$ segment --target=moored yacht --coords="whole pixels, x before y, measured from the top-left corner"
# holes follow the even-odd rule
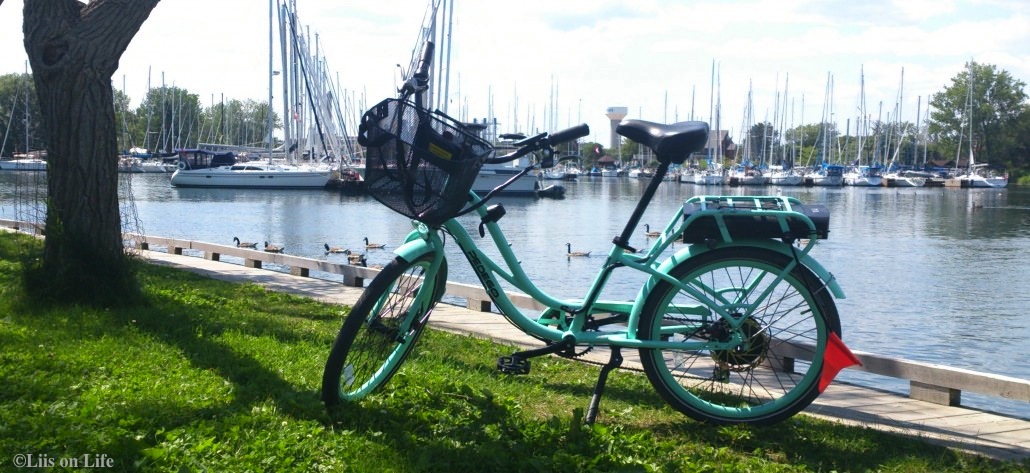
[[[804,179],[806,185],[821,186],[827,186],[835,187],[843,185],[843,166],[837,165],[824,164],[805,174]]]
[[[897,171],[884,174],[883,177],[883,184],[889,187],[924,187],[927,181],[927,177],[919,174],[906,171]]]
[[[38,158],[15,158],[17,159],[4,160],[0,160],[0,170],[40,171],[46,171],[46,161]]]
[[[945,179],[944,185],[948,187],[975,188],[1002,188],[1007,187],[1008,179],[1008,174],[995,174],[984,171],[986,165],[975,165],[970,167],[969,171]]]
[[[853,167],[843,174],[844,185],[860,187],[873,187],[882,186],[883,182],[883,177],[878,168],[867,166]]]
[[[180,159],[177,170],[171,175],[171,184],[178,187],[270,188],[324,188],[333,176],[333,171],[327,166],[318,166],[281,164],[257,161],[245,162],[237,162],[231,153],[217,153],[196,149],[180,150]]]
[[[804,181],[804,176],[796,171],[794,168],[788,169],[783,169],[782,166],[774,166],[767,175],[768,182],[770,185],[781,186],[800,186]]]
[[[520,173],[524,167],[529,166],[530,156],[524,156],[512,162],[501,164],[484,164],[479,171],[476,179],[473,184],[472,190],[481,195],[486,193],[503,184]],[[533,195],[541,188],[540,181],[542,177],[540,171],[534,170],[512,182],[500,192],[504,194]],[[511,149],[499,144],[494,150],[495,154],[503,154]]]

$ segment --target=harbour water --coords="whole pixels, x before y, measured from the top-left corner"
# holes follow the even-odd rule
[[[1030,188],[1013,186],[1004,189],[900,188],[710,187],[664,182],[642,221],[654,230],[663,228],[685,199],[696,194],[756,194],[779,193],[830,207],[830,237],[819,244],[812,254],[837,277],[848,297],[837,301],[846,343],[857,350],[1030,380],[1030,313]],[[232,238],[284,246],[287,254],[344,261],[344,255],[324,254],[324,244],[365,252],[363,238],[387,244],[386,250],[366,250],[369,264],[386,264],[410,227],[410,222],[366,196],[343,195],[329,190],[188,189],[171,187],[167,175],[123,175],[121,188],[125,231],[232,245]],[[627,178],[584,178],[565,183],[565,198],[504,197],[500,199],[508,213],[500,222],[526,270],[546,290],[562,297],[581,298],[599,268],[613,236],[619,233],[647,181]],[[45,192],[44,174],[3,171],[0,175],[0,219],[40,220],[38,200]],[[1030,404],[963,393],[963,404],[1030,419]],[[638,275],[618,273],[603,297],[610,299],[633,299],[642,280]],[[450,280],[471,283],[477,280],[453,243],[449,245]],[[906,393],[907,382],[846,371],[845,379]],[[566,258],[566,242],[576,251],[592,251],[596,258]],[[632,244],[643,247],[647,242],[642,225]],[[467,226],[474,235],[477,221],[469,220]]]

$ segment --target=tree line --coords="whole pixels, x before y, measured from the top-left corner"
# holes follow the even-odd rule
[[[731,164],[766,163],[789,166],[808,166],[825,162],[889,166],[966,165],[970,151],[977,162],[1008,169],[1017,177],[1030,174],[1030,109],[1024,89],[1026,84],[994,66],[970,62],[966,69],[952,78],[951,85],[934,95],[928,105],[931,111],[924,122],[894,121],[859,117],[849,120],[842,134],[838,122],[809,123],[780,131],[769,121],[753,124],[737,145],[730,136],[723,153]],[[267,102],[220,97],[204,106],[197,95],[178,86],[151,88],[137,107],[130,108],[130,98],[121,91],[113,90],[119,150],[143,149],[149,152],[172,152],[176,149],[196,147],[200,142],[245,146],[264,146],[268,140],[267,121],[269,110]],[[30,149],[44,149],[47,143],[42,128],[32,80],[24,74],[0,75],[0,127],[5,129],[5,139],[0,155],[9,156]],[[581,147],[586,165],[592,165],[599,156],[595,151],[604,148],[596,142]],[[609,154],[630,158],[639,152],[637,145],[627,141],[621,150],[608,150]],[[274,128],[281,128],[281,118],[273,111]]]
[[[142,149],[151,153],[172,152],[176,149],[195,148],[200,143],[214,143],[238,146],[263,146],[268,142],[268,102],[220,97],[212,100],[205,106],[197,95],[179,87],[152,87],[137,107],[130,107],[131,98],[120,90],[113,89],[118,151],[128,155],[132,149]],[[47,149],[48,141],[43,126],[32,75],[23,74],[8,74],[0,76],[0,126],[6,138],[0,149],[0,156],[7,157],[30,150]],[[272,110],[275,128],[281,128],[281,118]]]
[[[971,153],[975,162],[1009,170],[1014,179],[1030,179],[1030,104],[1025,90],[1026,84],[993,65],[968,62],[964,70],[955,75],[948,86],[931,97],[926,118],[917,123],[866,116],[848,120],[841,131],[840,123],[826,122],[805,124],[781,130],[769,121],[752,124],[737,143],[729,136],[723,144],[724,165],[768,163],[787,166],[807,166],[828,163],[919,167],[966,166]],[[600,143],[587,143],[580,147],[585,166],[593,166],[602,155],[619,156],[626,161],[641,153],[636,143],[624,141],[619,150],[606,150]],[[698,165],[705,167],[706,161],[699,160]]]

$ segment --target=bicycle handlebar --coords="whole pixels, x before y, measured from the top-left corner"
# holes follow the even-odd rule
[[[589,129],[588,125],[584,123],[550,134],[542,133],[518,141],[512,144],[519,149],[503,156],[485,159],[484,162],[488,164],[500,164],[507,163],[533,152],[541,150],[546,150],[553,153],[552,147],[557,145],[589,135]]]
[[[435,46],[432,41],[427,41],[421,58],[418,63],[418,67],[411,77],[406,79],[400,91],[404,98],[413,93],[422,91],[428,86],[429,74],[432,62]]]
[[[420,79],[427,79],[429,74],[435,48],[435,44],[431,41],[426,41],[422,57],[419,62],[418,68],[413,77]]]
[[[584,123],[552,134],[550,136],[550,144],[555,145],[574,140],[589,135],[589,129],[588,125]]]

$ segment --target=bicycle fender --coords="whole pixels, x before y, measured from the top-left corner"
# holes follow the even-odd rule
[[[419,231],[411,231],[403,244],[394,250],[394,254],[409,262],[413,261],[432,250],[432,246]]]
[[[836,299],[843,299],[847,297],[833,275],[808,254],[800,255],[801,264],[810,270],[829,288]],[[665,274],[678,264],[693,256],[710,250],[703,245],[692,245],[680,250],[662,262],[658,269]],[[733,242],[720,245],[720,248],[731,247],[757,247],[772,250],[793,258],[794,254],[787,246],[780,242],[772,240],[750,240],[743,242]],[[651,285],[658,281],[650,281]]]

